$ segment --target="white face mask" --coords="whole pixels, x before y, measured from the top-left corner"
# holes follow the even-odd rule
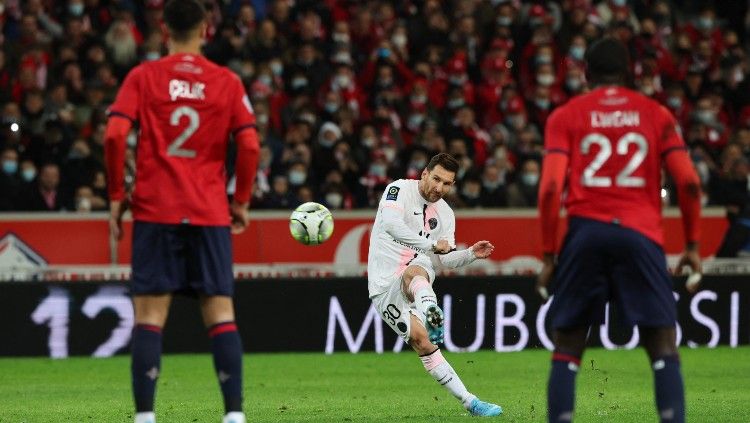
[[[397,34],[393,36],[391,41],[392,41],[394,45],[401,48],[405,46],[407,42],[407,37],[403,34]]]
[[[84,197],[80,198],[76,201],[76,210],[78,211],[87,212],[91,210],[91,202],[88,198]]]
[[[540,85],[545,86],[549,86],[553,84],[555,80],[555,77],[551,74],[541,74],[537,76],[537,81]]]
[[[383,151],[385,157],[388,162],[392,162],[395,158],[396,154],[396,150],[392,148],[384,148]]]
[[[325,200],[328,205],[333,208],[340,208],[343,202],[343,198],[341,194],[334,192],[330,192],[332,193],[327,193],[325,196]]]

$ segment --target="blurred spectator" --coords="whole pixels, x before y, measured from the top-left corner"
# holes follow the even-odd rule
[[[525,161],[521,165],[521,171],[516,180],[508,186],[508,206],[513,207],[536,207],[537,203],[537,196],[540,177],[540,165],[538,161],[530,159]]]
[[[18,206],[16,203],[21,191],[22,181],[19,175],[19,159],[18,152],[12,148],[6,148],[0,154],[0,191],[2,194],[0,197],[0,211],[7,211],[16,210]]]
[[[35,211],[58,211],[66,208],[67,201],[60,185],[61,179],[59,166],[54,163],[47,163],[41,166],[37,184],[26,195],[24,203],[24,210]]]

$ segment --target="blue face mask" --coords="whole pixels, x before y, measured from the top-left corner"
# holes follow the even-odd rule
[[[583,60],[585,53],[585,48],[581,46],[571,46],[569,52],[571,57],[572,57],[577,60]]]
[[[18,169],[18,164],[16,161],[12,160],[3,160],[2,163],[2,169],[4,173],[8,175],[12,175],[16,173]]]
[[[676,109],[680,108],[682,105],[682,101],[680,97],[672,96],[673,97],[668,97],[667,102],[667,103],[671,108]]]
[[[381,177],[385,177],[386,175],[387,170],[385,166],[381,164],[372,164],[370,167],[370,171],[373,175]]]
[[[572,91],[577,91],[581,88],[582,84],[581,80],[577,78],[569,78],[567,79],[566,80],[566,87]]]
[[[539,176],[538,174],[530,173],[523,173],[521,177],[523,183],[528,186],[533,186],[537,184],[539,180]]]
[[[69,13],[73,16],[80,16],[83,14],[84,10],[84,4],[80,3],[78,4],[72,4],[68,5],[68,9]]]
[[[159,52],[153,51],[149,51],[144,55],[144,59],[147,61],[153,61],[157,60],[161,58],[161,54]]]
[[[295,185],[300,185],[304,183],[306,179],[307,174],[306,176],[305,172],[297,171],[291,171],[289,174],[289,180],[290,184]]]
[[[544,109],[545,110],[549,108],[551,104],[549,99],[535,99],[535,103],[540,109]]]
[[[34,180],[36,176],[36,170],[33,168],[29,168],[22,170],[21,175],[22,179],[26,182],[30,182]]]
[[[331,114],[335,113],[339,108],[339,106],[337,103],[333,102],[326,102],[324,106],[325,111]]]

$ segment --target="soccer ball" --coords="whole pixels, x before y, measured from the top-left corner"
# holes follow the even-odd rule
[[[304,245],[317,245],[322,243],[329,239],[333,232],[334,228],[333,218],[331,212],[324,206],[315,202],[308,202],[302,204],[293,211],[290,217],[290,231],[293,238]]]

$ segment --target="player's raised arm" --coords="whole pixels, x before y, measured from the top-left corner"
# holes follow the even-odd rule
[[[686,148],[674,122],[671,118],[666,127],[663,141],[662,154],[666,169],[676,184],[678,201],[682,216],[684,235],[686,243],[685,252],[677,265],[676,274],[681,274],[683,265],[690,266],[693,274],[686,286],[691,293],[697,290],[701,272],[702,272],[699,252],[701,200],[701,189],[700,180],[694,168]]]
[[[399,194],[401,187],[393,183],[387,186],[382,198],[380,211],[384,230],[392,237],[401,243],[428,251],[433,250],[437,242],[430,240],[419,235],[409,228],[404,220],[405,208],[404,196]]]

